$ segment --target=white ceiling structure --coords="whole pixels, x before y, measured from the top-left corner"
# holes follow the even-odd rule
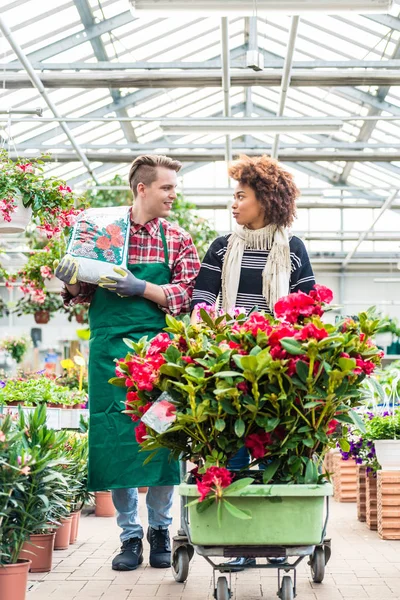
[[[345,12],[331,16],[323,12],[302,14],[297,17],[261,11],[262,0],[253,0],[254,9],[247,17],[233,12],[227,18],[205,12],[174,13],[168,18],[154,11],[142,16],[132,12],[130,0],[52,0],[51,4],[35,0],[0,0],[0,137],[12,156],[30,156],[49,150],[53,158],[47,172],[65,178],[75,189],[104,184],[117,173],[126,177],[132,158],[143,153],[164,153],[182,160],[182,190],[221,231],[229,227],[226,208],[231,192],[227,186],[226,160],[239,154],[274,154],[294,173],[302,192],[295,228],[307,242],[314,263],[333,270],[393,270],[400,260],[400,115],[400,5],[395,3],[386,14]],[[195,118],[199,129],[189,130]],[[211,118],[219,118],[214,130]],[[32,113],[42,108],[42,117]]]

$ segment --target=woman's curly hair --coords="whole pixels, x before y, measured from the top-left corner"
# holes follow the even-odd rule
[[[234,161],[230,166],[228,172],[230,177],[237,181],[252,188],[255,192],[257,200],[264,206],[267,223],[274,224],[283,227],[287,227],[291,226],[296,215],[296,200],[299,196],[300,192],[294,182],[293,177],[290,173],[283,169],[278,161],[266,155],[255,157],[250,157],[246,155],[241,155],[238,160]]]

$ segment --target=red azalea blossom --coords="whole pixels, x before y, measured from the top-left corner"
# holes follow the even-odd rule
[[[253,459],[257,459],[262,458],[268,453],[267,447],[272,444],[272,437],[270,433],[264,432],[250,434],[245,440],[245,445],[249,450],[253,458]]]
[[[328,436],[334,433],[339,423],[339,421],[332,419],[328,424],[328,428],[326,432]]]
[[[328,288],[324,286],[318,284],[314,284],[313,289],[309,293],[310,296],[318,302],[328,304],[332,302],[333,298],[333,292]]]
[[[147,437],[147,432],[145,424],[141,421],[138,426],[135,429],[135,435],[136,441],[140,444],[142,444],[145,440],[146,435]]]
[[[171,339],[168,334],[169,333],[162,332],[155,337],[151,342],[149,348],[147,352],[147,356],[149,356],[157,354],[164,353],[171,344]]]
[[[140,400],[140,399],[137,392],[133,391],[131,391],[127,393],[126,398],[128,402],[136,402]]]
[[[364,361],[361,357],[356,359],[356,368],[354,372],[358,374],[363,373],[367,375],[369,375],[375,370],[376,366],[373,362],[369,361]]]
[[[297,340],[298,339],[305,340],[311,338],[318,340],[321,340],[328,337],[328,332],[323,328],[316,327],[313,323],[308,323],[303,327],[301,331],[297,332],[295,336]]]
[[[315,314],[319,316],[323,314],[322,308],[316,304],[314,299],[310,296],[300,291],[289,295],[282,298],[276,302],[274,309],[277,317],[281,318],[290,323],[296,323],[299,317],[307,317]]]
[[[183,356],[182,355],[181,360],[188,364],[194,364],[195,361],[194,361],[192,357],[188,356]]]
[[[249,386],[247,382],[248,381],[242,381],[236,385],[236,388],[243,392],[244,394],[248,394],[249,392]]]
[[[209,467],[201,479],[197,481],[197,489],[201,495],[199,501],[202,502],[211,491],[215,491],[217,497],[221,497],[221,491],[232,483],[233,476],[232,473],[223,467]]]
[[[244,332],[250,332],[256,338],[258,331],[264,332],[268,334],[271,329],[270,321],[263,315],[259,313],[253,313],[247,320],[239,329]]]

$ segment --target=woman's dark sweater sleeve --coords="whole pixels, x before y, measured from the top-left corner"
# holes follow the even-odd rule
[[[223,236],[216,239],[209,248],[203,260],[199,274],[197,278],[192,297],[191,310],[199,303],[204,303],[208,305],[215,304],[221,288],[222,270],[223,258],[225,254],[227,245],[227,238]]]
[[[315,284],[315,278],[306,248],[303,242],[300,238],[293,236],[290,241],[290,245],[292,269],[290,280],[290,293],[302,291],[304,293],[309,293]]]

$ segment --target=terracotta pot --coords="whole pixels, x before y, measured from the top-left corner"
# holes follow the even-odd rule
[[[31,561],[30,571],[34,573],[47,572],[51,570],[55,536],[55,532],[44,534],[32,534],[24,544],[20,553],[20,558],[27,559]]]
[[[71,513],[72,521],[71,525],[70,540],[70,544],[74,544],[77,540],[78,534],[78,530],[81,512],[82,511],[76,511]]]
[[[48,409],[49,408],[55,408],[60,409],[64,406],[63,405],[56,403],[48,403],[50,402],[46,403]]]
[[[20,406],[24,405],[24,401],[13,401],[11,402],[7,402],[6,406]]]
[[[28,578],[28,573],[31,562],[30,560],[20,559],[16,564],[0,566],[0,596],[1,600],[25,600]]]
[[[46,310],[41,310],[34,313],[34,319],[37,324],[45,324],[49,322],[50,318],[50,312]]]
[[[102,491],[98,492],[95,492],[95,516],[100,517],[115,517],[115,508],[113,504],[111,492],[109,491]]]
[[[139,493],[147,493],[148,489],[148,487],[139,487],[138,489]]]
[[[57,550],[63,550],[68,549],[71,531],[72,517],[64,517],[60,519],[61,524],[56,531],[54,549]]]
[[[83,313],[79,313],[75,315],[75,317],[76,321],[80,324],[84,324],[85,320],[85,314]]]

